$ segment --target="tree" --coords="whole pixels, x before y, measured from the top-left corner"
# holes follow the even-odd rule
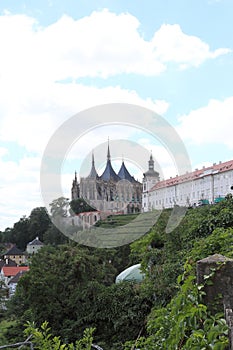
[[[65,245],[57,247],[46,246],[38,252],[32,259],[30,271],[21,278],[18,284],[16,293],[9,304],[9,310],[18,317],[25,321],[25,316],[30,310],[31,320],[42,324],[45,320],[49,322],[54,332],[60,334],[65,338],[69,332],[70,337],[75,334],[80,335],[87,325],[84,319],[93,307],[93,302],[91,295],[95,296],[107,275],[111,276],[111,283],[113,282],[116,271],[111,264],[104,264],[94,255],[89,254],[88,248],[81,248],[76,245]],[[67,320],[70,320],[69,331],[67,328]],[[89,292],[89,298],[84,296]]]
[[[70,206],[72,210],[75,214],[80,214],[78,213],[85,212],[96,211],[96,209],[90,206],[84,199],[80,198],[78,199],[73,200],[70,202]]]
[[[139,287],[129,283],[115,284],[115,278],[118,273],[112,262],[119,264],[118,258],[114,259],[119,252],[112,250],[112,254],[105,250],[97,250],[81,247],[73,243],[56,247],[47,246],[41,249],[32,259],[30,271],[21,278],[18,284],[16,294],[8,304],[8,313],[20,319],[22,325],[29,319],[41,325],[46,319],[51,327],[52,334],[59,334],[63,340],[74,342],[80,337],[86,328],[96,328],[95,336],[97,343],[102,344],[104,349],[119,349],[119,344],[126,340],[136,336],[145,323],[145,319],[150,310],[151,302],[144,294]]]
[[[155,308],[152,311],[148,319],[147,328],[148,333],[147,337],[141,337],[127,344],[124,349],[127,350],[138,348],[142,350],[152,350],[157,349],[161,350],[174,349],[183,349],[187,350],[200,349],[212,349],[227,350],[229,345],[228,336],[228,327],[222,313],[218,313],[212,316],[209,309],[202,303],[203,289],[203,285],[197,285],[196,281],[196,277],[193,271],[193,267],[187,262],[185,265],[185,270],[184,274],[179,276],[177,280],[179,288],[177,294],[165,307]]]
[[[29,218],[29,228],[28,226],[29,235],[32,241],[37,235],[41,241],[45,240],[44,239],[44,235],[51,225],[51,221],[47,212],[45,208],[43,207],[37,207],[31,211]]]
[[[60,231],[55,225],[51,223],[46,232],[44,233],[43,238],[43,242],[46,244],[56,245],[63,244],[68,242],[68,238],[61,232]]]
[[[24,216],[16,223],[15,223],[11,232],[10,239],[11,237],[11,242],[16,244],[19,249],[24,250],[27,244],[30,240],[29,235],[29,219],[25,216]]]
[[[94,329],[86,329],[81,339],[76,341],[75,344],[71,343],[72,344],[63,344],[59,336],[52,336],[51,331],[48,325],[48,322],[45,321],[40,328],[36,328],[34,324],[27,323],[27,327],[24,332],[27,337],[30,336],[30,340],[34,345],[36,350],[91,350],[93,339],[93,335]]]
[[[48,230],[51,225],[51,222],[46,210],[44,207],[33,208],[29,217],[24,216],[17,222],[13,226],[13,228],[6,228],[4,232],[2,232],[1,237],[1,242],[8,242],[15,243],[20,250],[25,250],[27,244],[31,241],[37,236],[43,241],[45,232]]]
[[[62,218],[67,217],[68,213],[69,202],[67,198],[63,197],[60,197],[60,198],[53,200],[50,204],[51,210],[51,214],[53,218],[60,217]]]

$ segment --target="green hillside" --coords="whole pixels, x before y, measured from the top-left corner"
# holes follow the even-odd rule
[[[105,220],[101,220],[96,223],[95,226],[98,227],[108,228],[112,228],[125,225],[128,224],[138,216],[140,214],[127,214],[129,215],[123,214],[125,215],[109,215]]]
[[[144,229],[147,233],[132,243],[116,248],[100,249],[82,246],[74,242],[54,246],[48,245],[33,257],[29,272],[19,282],[15,296],[11,299],[2,315],[4,323],[4,333],[0,339],[6,342],[21,340],[26,321],[34,322],[37,327],[48,321],[52,337],[59,335],[62,343],[74,343],[83,336],[84,329],[90,329],[93,342],[106,350],[127,350],[138,349],[142,350],[207,349],[228,349],[228,330],[222,312],[213,315],[203,303],[203,288],[196,285],[196,261],[216,253],[233,258],[233,201],[230,195],[218,204],[188,209],[179,225],[175,225],[179,220],[179,210],[166,209],[161,213],[156,211],[145,215],[127,215],[110,217],[105,221],[99,223],[97,229],[106,228],[105,232],[106,238],[111,232],[115,236],[132,234],[132,237]],[[115,284],[115,278],[125,268],[137,263],[141,263],[145,278],[142,283],[126,282]],[[173,230],[166,229],[172,216]],[[39,335],[31,328],[31,333]],[[10,327],[5,325],[11,320]],[[82,345],[82,349],[91,349]],[[208,276],[207,283],[211,282]]]

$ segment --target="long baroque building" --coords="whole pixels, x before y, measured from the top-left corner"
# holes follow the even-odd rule
[[[142,211],[146,212],[155,209],[171,208],[175,205],[184,206],[196,206],[203,202],[212,204],[223,198],[228,194],[233,192],[231,188],[233,184],[233,160],[222,163],[216,164],[215,163],[211,166],[200,169],[196,169],[195,171],[191,172],[165,180],[160,181],[158,173],[153,170],[153,161],[152,156],[149,162],[149,170],[144,174],[143,181],[142,206]]]
[[[105,169],[101,175],[99,176],[96,170],[94,156],[92,153],[92,161],[90,173],[87,177],[81,177],[79,183],[76,174],[72,184],[71,195],[72,200],[83,198],[92,206],[101,211],[113,213],[133,213],[141,211],[142,191],[142,184],[131,175],[127,169],[123,160],[120,169],[117,174],[112,166],[109,146],[108,144],[107,155],[107,160]]]

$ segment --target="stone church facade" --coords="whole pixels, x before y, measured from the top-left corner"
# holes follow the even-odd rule
[[[83,198],[92,206],[98,210],[110,213],[126,214],[139,212],[141,211],[142,195],[142,184],[131,175],[127,169],[123,161],[117,174],[112,166],[109,146],[108,144],[107,155],[107,160],[105,168],[102,174],[98,175],[95,166],[94,154],[92,157],[92,161],[90,173],[87,177],[81,177],[79,183],[76,174],[72,184],[71,195],[72,200]]]

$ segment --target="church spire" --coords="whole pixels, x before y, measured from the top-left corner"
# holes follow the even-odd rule
[[[159,174],[158,172],[154,170],[154,160],[152,154],[152,150],[150,156],[148,163],[148,171],[147,171],[143,174],[145,178],[146,177],[157,178],[159,182]]]
[[[95,168],[94,152],[92,152],[92,165],[90,173],[88,176],[88,178],[97,178],[98,176],[97,172]]]
[[[149,166],[149,170],[152,171],[154,171],[154,162],[152,154],[152,151],[151,153],[150,158],[148,162]]]
[[[105,181],[109,181],[111,179],[115,181],[119,181],[120,178],[118,176],[115,172],[113,168],[112,169],[111,160],[110,151],[109,142],[109,138],[108,141],[107,158],[107,163],[105,169],[103,173],[100,177],[101,179]]]
[[[108,139],[108,143],[107,156],[107,161],[110,161],[111,158],[110,153],[109,141],[109,137]]]
[[[75,175],[72,185],[71,192],[71,196],[72,200],[74,200],[78,199],[80,195],[80,191],[79,184],[77,178],[77,173],[75,170]]]

